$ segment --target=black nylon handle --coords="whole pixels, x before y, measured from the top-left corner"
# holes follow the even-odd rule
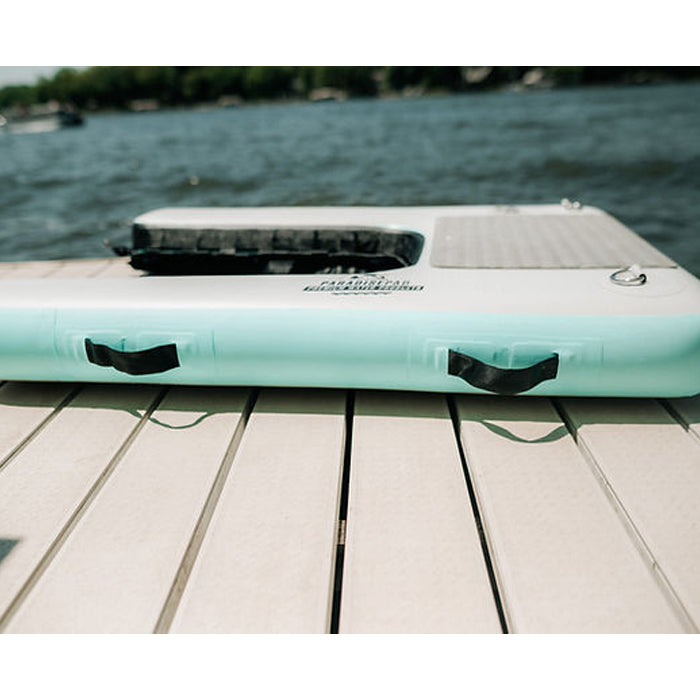
[[[161,373],[180,366],[176,345],[172,344],[163,345],[140,351],[130,352],[119,351],[102,344],[96,344],[86,337],[85,346],[87,358],[91,363],[105,367],[112,367],[121,372],[132,375],[141,375]]]
[[[553,379],[557,376],[559,360],[557,353],[529,367],[518,369],[509,369],[499,368],[482,362],[472,357],[450,349],[448,356],[448,374],[459,377],[473,386],[499,394],[512,395],[526,391],[546,380]]]

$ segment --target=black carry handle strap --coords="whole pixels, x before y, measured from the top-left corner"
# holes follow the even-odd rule
[[[559,361],[557,353],[529,367],[518,369],[503,369],[482,362],[472,357],[450,349],[448,356],[448,374],[458,377],[478,388],[500,394],[512,395],[526,391],[546,380],[553,379],[557,376]]]
[[[180,366],[176,345],[172,344],[163,345],[140,351],[126,352],[113,349],[105,345],[93,343],[90,339],[85,338],[85,349],[89,362],[104,367],[112,367],[121,372],[132,375],[141,375],[161,373]]]

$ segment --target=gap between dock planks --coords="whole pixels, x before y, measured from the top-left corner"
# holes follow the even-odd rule
[[[607,495],[549,401],[536,398],[509,398],[480,396],[456,398],[467,465],[474,483],[510,632],[672,632],[689,631],[688,621],[680,614]]]
[[[182,597],[169,625],[165,615],[159,631],[184,632],[292,632],[315,633],[328,632],[333,586],[338,508],[345,427],[345,392],[326,390],[263,390],[256,404],[198,554],[183,589]]]
[[[479,540],[448,408],[443,395],[364,391],[357,394],[353,427],[346,542],[340,608],[340,633],[373,632],[395,633],[416,632],[501,632],[501,625]]]
[[[141,430],[121,457],[119,463],[87,505],[8,623],[7,632],[149,632],[153,631],[189,541],[236,429],[246,402],[247,392],[240,390],[178,388],[169,390],[163,400],[141,425]]]

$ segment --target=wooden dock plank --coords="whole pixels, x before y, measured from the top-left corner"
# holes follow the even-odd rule
[[[501,628],[475,524],[454,431],[444,396],[381,392],[358,392],[355,404],[346,542],[339,632],[425,632],[501,632]]]
[[[171,632],[293,632],[314,633],[327,631],[332,597],[335,537],[345,422],[345,396],[343,392],[310,390],[263,390],[250,419],[171,626]]]
[[[171,390],[143,428],[109,479],[92,502],[8,626],[7,632],[149,632],[153,631],[189,541],[241,415],[247,394],[246,390],[229,390],[176,388]]]
[[[54,278],[84,278],[93,277],[107,268],[110,264],[109,259],[78,259],[76,260],[65,260],[46,276]]]
[[[50,275],[60,269],[63,263],[59,260],[48,260],[46,261],[36,261],[26,262],[15,266],[11,269],[5,271],[2,278],[9,279],[42,278]]]
[[[107,265],[96,274],[95,277],[138,277],[143,276],[144,273],[131,267],[129,263],[129,258],[125,257],[121,257],[117,258],[106,259]]]
[[[18,263],[6,262],[0,262],[0,279],[4,278],[9,274],[17,267]]]
[[[640,399],[630,400],[571,399],[563,402],[563,407],[574,427],[579,443],[592,459],[614,499],[641,539],[658,572],[670,586],[697,629],[700,625],[700,512],[697,507],[700,490],[700,444],[657,402]]]
[[[0,564],[0,628],[4,625],[8,609],[76,511],[110,460],[139,422],[139,411],[143,411],[156,394],[156,389],[145,387],[106,387],[98,385],[84,389],[20,452],[0,472],[0,538],[15,541],[16,545]]]
[[[683,623],[591,469],[549,401],[544,399],[488,397],[460,397],[457,401],[466,458],[477,496],[510,631],[517,632],[683,632]]]
[[[23,442],[49,418],[60,404],[73,390],[73,386],[68,384],[7,382],[0,387],[0,470],[8,458],[21,446]]]
[[[0,279],[39,278],[47,277],[60,278],[117,277],[137,277],[143,275],[142,271],[135,270],[129,264],[129,257],[112,257],[107,258],[34,261],[18,263],[5,262],[0,264]]]

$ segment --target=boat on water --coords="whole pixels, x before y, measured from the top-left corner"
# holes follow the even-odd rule
[[[28,109],[20,109],[9,110],[0,115],[0,130],[13,133],[29,133],[49,131],[65,128],[80,126],[85,123],[84,116],[76,109],[72,107],[61,107],[52,104],[48,106],[39,106]]]

